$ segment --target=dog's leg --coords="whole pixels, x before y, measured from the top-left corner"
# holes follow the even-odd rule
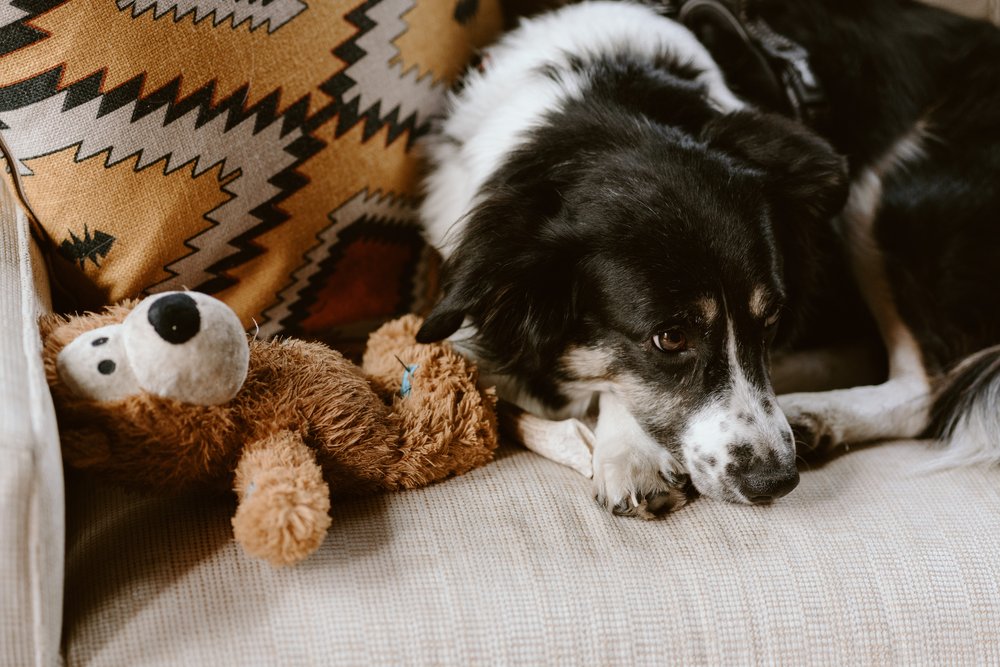
[[[589,427],[578,419],[550,420],[534,415],[506,402],[501,402],[498,413],[501,432],[506,436],[521,444],[526,448],[548,459],[569,467],[588,478],[593,477],[592,454],[594,447],[594,436]]]
[[[845,443],[860,443],[883,439],[917,437],[927,425],[928,411],[928,389],[925,383],[910,377],[891,379],[883,384],[828,392],[792,394],[778,397],[778,401],[792,427],[799,453],[820,452]]]
[[[881,384],[827,392],[791,394],[779,397],[779,403],[791,424],[800,453],[822,450],[844,443],[856,443],[889,438],[910,438],[919,435],[927,425],[930,396],[930,386],[918,343],[899,315],[889,285],[883,260],[873,233],[874,223],[882,193],[881,173],[892,165],[890,159],[863,172],[852,186],[850,195],[841,218],[855,279],[875,319],[888,353],[889,379]]]
[[[600,395],[600,411],[595,432],[595,447],[593,460],[595,497],[597,501],[615,514],[651,519],[679,508],[687,502],[686,490],[689,479],[683,466],[668,450],[650,438],[619,398],[607,391]]]

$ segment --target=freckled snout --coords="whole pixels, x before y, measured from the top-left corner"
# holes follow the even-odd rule
[[[767,504],[791,492],[797,485],[799,481],[799,473],[794,463],[787,465],[775,465],[771,459],[755,458],[749,467],[744,470],[738,470],[734,476],[740,493],[752,504]]]
[[[767,504],[785,496],[797,486],[799,479],[791,430],[781,414],[772,410],[755,415],[744,411],[735,411],[721,406],[701,412],[686,431],[682,443],[691,471],[692,482],[703,495],[735,502],[755,504]]]
[[[799,483],[799,473],[795,461],[794,442],[787,421],[779,414],[774,414],[767,421],[755,423],[756,437],[730,447],[723,483],[731,489],[740,501],[755,504],[768,504],[791,492]]]

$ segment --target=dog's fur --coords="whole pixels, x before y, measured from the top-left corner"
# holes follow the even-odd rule
[[[770,24],[805,47],[830,100],[830,116],[820,130],[850,162],[851,184],[849,200],[837,222],[850,256],[853,274],[878,325],[889,356],[889,377],[884,384],[821,394],[792,394],[779,400],[805,449],[824,449],[841,443],[927,435],[951,441],[941,464],[1000,463],[1000,221],[1000,32],[992,25],[903,0],[763,0],[758,7]]]
[[[470,73],[427,147],[432,168],[422,212],[429,238],[446,255],[444,295],[419,334],[423,341],[453,336],[492,373],[506,399],[548,418],[581,417],[598,404],[593,471],[597,497],[612,511],[649,517],[678,505],[686,475],[703,495],[743,502],[767,502],[788,492],[798,481],[792,430],[776,403],[769,377],[769,349],[812,329],[864,330],[864,316],[851,309],[837,237],[845,238],[851,265],[889,349],[890,380],[884,385],[830,394],[793,394],[780,403],[805,446],[918,434],[931,425],[942,431],[986,429],[968,415],[990,416],[976,397],[956,411],[957,388],[983,382],[996,393],[996,351],[958,369],[933,410],[927,396],[932,379],[969,353],[997,342],[997,294],[988,295],[989,312],[973,299],[998,263],[971,261],[998,248],[996,224],[998,148],[977,142],[1000,106],[982,101],[986,83],[999,90],[994,69],[966,72],[970,82],[942,100],[930,93],[951,78],[924,82],[918,55],[899,57],[890,47],[927,48],[925,44],[885,44],[877,21],[893,21],[893,12],[910,17],[915,40],[937,26],[977,40],[963,56],[977,60],[998,41],[986,26],[887,0],[864,2],[787,1],[767,5],[776,23],[810,48],[836,54],[816,65],[834,100],[830,138],[851,159],[849,188],[844,162],[826,142],[790,121],[745,107],[729,90],[709,54],[684,28],[643,5],[603,2],[575,5],[525,22],[489,51],[484,71]],[[962,217],[956,230],[931,229],[949,209]],[[942,132],[941,124],[964,112],[975,116]],[[874,69],[872,81],[850,68],[852,61]],[[859,14],[855,20],[832,21],[837,11]],[[843,35],[833,39],[824,32],[831,20]],[[839,226],[828,223],[847,201]],[[881,36],[864,45],[864,29]]]

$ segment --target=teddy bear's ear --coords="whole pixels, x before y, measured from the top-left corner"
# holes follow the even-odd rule
[[[38,323],[40,336],[43,341],[50,337],[53,331],[67,322],[67,318],[55,313],[46,313],[39,318]]]

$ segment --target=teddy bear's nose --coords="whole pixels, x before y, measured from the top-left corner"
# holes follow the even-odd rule
[[[201,320],[196,301],[185,293],[175,293],[157,299],[150,307],[148,313],[148,321],[163,340],[172,344],[181,344],[193,338],[199,332]]]

